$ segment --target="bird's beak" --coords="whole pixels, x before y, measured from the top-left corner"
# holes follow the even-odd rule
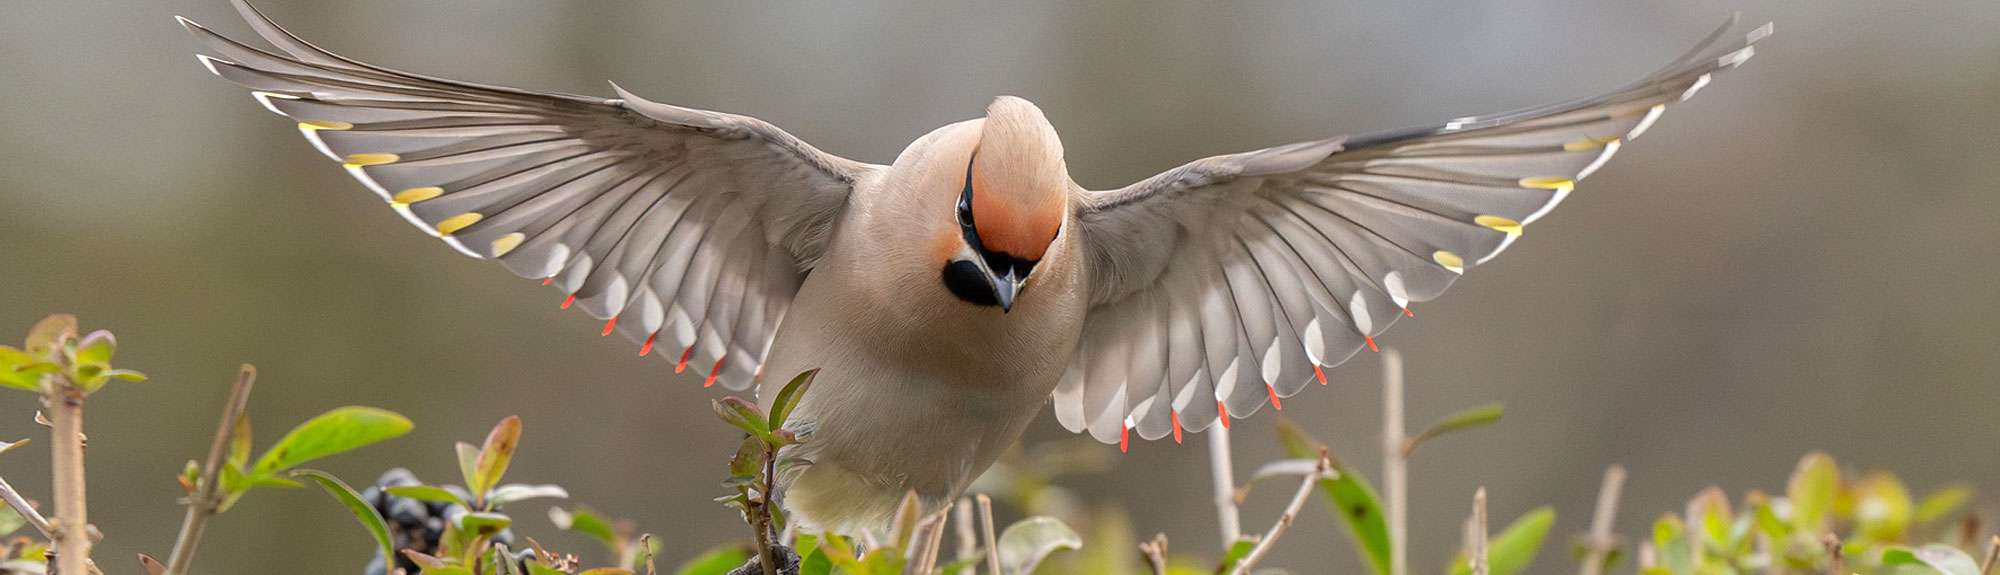
[[[1004,313],[1009,312],[1025,283],[1026,277],[1017,276],[1015,270],[1009,269],[1003,274],[996,275],[989,272],[988,277],[996,299]]]

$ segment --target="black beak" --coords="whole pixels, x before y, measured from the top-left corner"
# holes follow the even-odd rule
[[[1004,274],[996,275],[989,274],[988,278],[996,300],[1005,313],[1010,311],[1027,278],[1018,276],[1016,270],[1008,269]]]

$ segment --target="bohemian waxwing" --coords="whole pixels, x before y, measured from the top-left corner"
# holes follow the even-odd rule
[[[889,166],[861,163],[825,153],[757,118],[654,103],[612,85],[615,99],[527,91],[407,73],[351,60],[308,44],[237,0],[236,9],[276,52],[244,45],[183,19],[203,48],[198,60],[212,73],[244,86],[410,223],[469,257],[495,260],[517,275],[555,285],[575,305],[640,344],[639,351],[735,391],[822,369],[792,418],[808,465],[785,488],[786,507],[810,526],[846,532],[885,524],[903,493],[915,490],[932,509],[956,497],[1018,437],[1050,395],[1060,425],[1110,444],[1200,431],[1296,393],[1365,346],[1417,303],[1438,297],[1462,272],[1494,258],[1663,113],[1747,58],[1770,25],[1732,37],[1733,21],[1657,73],[1602,96],[1511,113],[1464,118],[1413,129],[1312,141],[1201,159],[1117,190],[1085,191],[1069,178],[1059,137],[1039,109],[1022,98],[998,97],[981,117],[941,127],[914,142]]]

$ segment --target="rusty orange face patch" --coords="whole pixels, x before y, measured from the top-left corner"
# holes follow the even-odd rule
[[[1061,188],[1004,155],[974,153],[969,166],[968,191],[975,230],[985,250],[1031,261],[1041,260],[1058,231],[1063,220],[1064,195]]]

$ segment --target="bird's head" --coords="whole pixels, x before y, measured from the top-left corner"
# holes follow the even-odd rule
[[[1003,95],[990,105],[976,141],[965,155],[964,174],[954,207],[956,248],[943,265],[942,280],[953,295],[966,302],[1011,310],[1033,279],[1038,264],[1048,256],[1066,221],[1070,182],[1063,159],[1062,146],[1054,130],[1038,108],[1024,99]]]

